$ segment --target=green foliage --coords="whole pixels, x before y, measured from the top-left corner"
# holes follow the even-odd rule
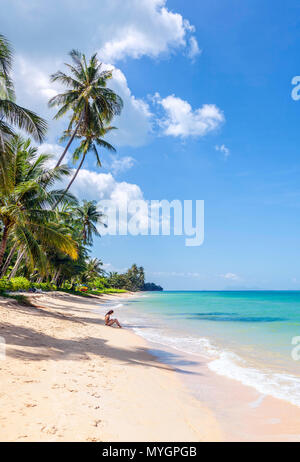
[[[55,284],[47,282],[43,283],[33,283],[32,286],[37,289],[39,289],[43,291],[48,291],[57,290],[57,286]]]
[[[87,283],[87,286],[91,289],[103,290],[110,287],[108,280],[104,277],[98,277]]]
[[[15,101],[15,97],[14,86],[11,77],[11,73],[13,53],[10,43],[3,35],[0,35],[0,111],[1,115],[0,122],[0,140],[2,144],[4,139],[12,135],[15,127],[25,131],[33,136],[39,142],[43,141],[46,133],[47,125],[44,119],[40,118],[37,114],[27,109],[17,105]]]
[[[78,291],[80,290],[75,290],[63,288],[64,289],[60,289],[60,291],[74,295],[79,296],[86,298],[91,298],[91,295],[90,297],[89,293]]]
[[[127,272],[123,274],[114,273],[110,273],[108,280],[109,283],[113,288],[130,290],[131,291],[135,291],[142,290],[144,285],[144,267],[138,267],[134,263]]]
[[[0,279],[0,291],[1,293],[4,292],[12,290],[12,285],[10,281],[4,278],[2,279]]]
[[[104,70],[95,53],[88,61],[84,55],[73,49],[70,54],[73,64],[67,64],[69,75],[59,71],[51,76],[51,81],[61,83],[66,89],[51,99],[48,105],[57,107],[56,119],[67,115],[71,116],[63,138],[69,140],[55,167],[49,168],[53,156],[44,153],[40,154],[37,147],[32,145],[32,140],[15,135],[15,128],[24,130],[37,140],[42,141],[45,135],[46,122],[32,112],[15,104],[14,86],[11,79],[12,57],[12,49],[7,39],[0,34],[0,220],[0,292],[6,296],[8,292],[27,291],[34,288],[49,291],[59,289],[84,297],[106,293],[121,293],[127,290],[136,291],[145,289],[144,269],[134,264],[125,274],[111,273],[108,277],[99,258],[89,258],[89,249],[95,236],[99,236],[99,225],[105,226],[103,213],[99,208],[96,201],[84,201],[80,204],[68,191],[84,161],[86,155],[90,152],[96,157],[97,165],[102,166],[97,148],[115,151],[114,147],[102,138],[116,128],[111,125],[113,117],[121,113],[123,103],[121,98],[108,87],[108,82],[112,77],[112,70]],[[70,174],[72,170],[61,163],[71,144],[77,138],[79,142],[73,153],[74,162],[80,161],[77,169],[66,190],[54,189],[56,184]],[[28,303],[21,296],[12,295],[21,302]],[[83,285],[87,287],[87,293],[79,290]]]
[[[14,277],[16,278],[11,278],[10,282],[11,284],[11,291],[17,291],[22,290],[26,291],[30,289],[32,285],[30,281],[24,277]]]

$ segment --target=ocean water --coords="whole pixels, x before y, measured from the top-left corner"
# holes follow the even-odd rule
[[[166,292],[146,293],[140,297],[122,301],[122,306],[115,305],[116,314],[124,324],[149,341],[159,346],[163,355],[163,345],[182,352],[207,358],[209,368],[216,373],[239,381],[254,388],[261,393],[283,399],[300,407],[300,361],[293,359],[291,352],[296,345],[292,345],[292,339],[300,336],[300,291],[252,291],[196,292]]]

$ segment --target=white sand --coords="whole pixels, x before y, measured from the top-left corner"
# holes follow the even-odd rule
[[[6,339],[6,359],[0,362],[0,441],[206,441],[218,441],[223,439],[217,420],[211,411],[190,395],[178,379],[174,371],[159,362],[149,354],[145,342],[129,330],[105,327],[102,318],[94,310],[101,300],[97,298],[89,299],[56,292],[48,295],[35,294],[31,297],[37,307],[24,307],[10,300],[0,298],[0,336]],[[103,300],[111,299],[115,296],[105,296]]]

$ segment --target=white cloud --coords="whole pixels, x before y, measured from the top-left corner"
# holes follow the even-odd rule
[[[136,98],[132,93],[128,86],[126,78],[122,71],[111,65],[104,65],[103,69],[113,69],[113,77],[109,84],[109,85],[116,93],[120,95],[123,100],[124,106],[121,116],[117,116],[113,122],[118,129],[110,133],[108,140],[120,146],[124,145],[136,147],[145,144],[152,130],[152,116],[148,103],[141,99]]]
[[[200,55],[202,52],[202,50],[200,50],[198,43],[195,37],[193,35],[189,40],[189,44],[188,57],[193,61],[195,61],[196,57]]]
[[[194,38],[192,47],[196,49],[195,27],[185,18],[180,14],[169,9],[167,0],[88,0],[84,2],[80,0],[53,0],[49,2],[40,2],[33,0],[20,1],[2,0],[2,10],[7,13],[3,19],[3,28],[8,36],[15,37],[15,43],[22,48],[26,42],[42,56],[48,49],[54,57],[63,51],[74,48],[99,50],[103,59],[108,62],[112,62],[129,57],[136,59],[146,56],[154,58],[178,50],[183,52],[191,47],[190,38]],[[51,24],[51,33],[48,32]]]
[[[81,169],[75,181],[70,190],[77,197],[88,200],[96,200],[100,207],[106,204],[102,201],[111,201],[116,206],[118,210],[122,210],[127,209],[128,204],[134,205],[136,200],[140,206],[136,209],[128,207],[128,213],[127,222],[125,217],[119,217],[119,223],[123,224],[126,222],[128,225],[133,215],[138,222],[137,226],[140,232],[147,231],[151,219],[154,220],[149,214],[148,202],[144,198],[142,190],[137,184],[125,182],[118,182],[111,173],[99,173],[85,169]],[[109,225],[115,222],[112,220]],[[110,209],[112,209],[110,204]]]
[[[130,1],[114,1],[111,10],[112,24],[114,28],[112,33],[112,26],[103,25],[107,32],[108,30],[107,38],[100,50],[100,53],[104,60],[114,62],[129,56],[137,59],[145,55],[152,57],[156,57],[163,53],[167,53],[174,49],[187,46],[187,38],[195,29],[190,23],[179,14],[171,11],[166,7],[166,0],[132,0]],[[193,35],[193,41],[191,45],[194,51],[198,47],[196,39]],[[196,57],[192,53],[192,58]]]
[[[163,107],[166,113],[166,117],[160,121],[162,127],[165,135],[175,136],[173,137],[203,136],[212,131],[216,130],[225,120],[223,113],[215,104],[204,104],[201,108],[193,110],[190,104],[186,101],[174,95],[170,95],[165,98],[161,99],[159,94],[156,94],[155,98],[159,104]]]
[[[227,280],[231,280],[235,281],[240,279],[240,277],[236,274],[229,272],[228,273],[221,275],[221,277]]]
[[[48,164],[49,168],[54,168],[57,162],[64,150],[64,148],[58,144],[42,143],[42,144],[38,146],[38,153],[41,154],[49,154],[53,156],[53,159],[48,160]],[[70,159],[70,155],[68,151],[63,161],[63,164],[69,163]]]
[[[110,167],[111,171],[115,174],[121,173],[126,171],[133,167],[135,160],[133,157],[129,156],[121,157],[122,158],[115,156],[111,156],[111,162]]]
[[[229,157],[230,153],[229,147],[228,149],[224,144],[221,145],[217,145],[216,144],[215,149],[218,151],[223,153],[224,154],[224,158],[227,159]]]

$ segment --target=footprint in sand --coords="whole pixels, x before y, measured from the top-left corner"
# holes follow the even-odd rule
[[[46,426],[48,425],[44,426],[41,429],[41,431],[44,433],[50,434],[54,434],[53,435],[57,433],[58,429],[54,426]]]
[[[98,426],[101,422],[101,420],[95,420],[93,426],[98,427]]]

